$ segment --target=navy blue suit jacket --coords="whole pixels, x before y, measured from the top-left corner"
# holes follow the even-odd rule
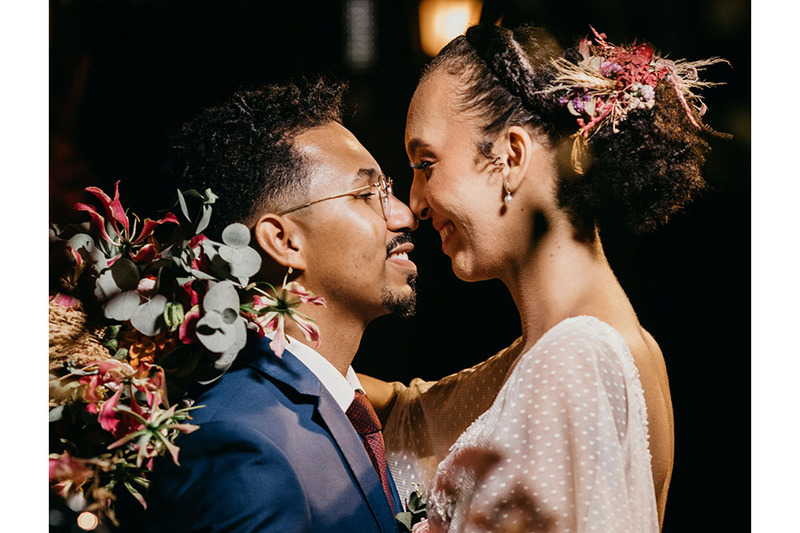
[[[192,411],[193,423],[200,424],[200,430],[178,437],[180,467],[167,458],[161,458],[155,463],[145,516],[146,532],[159,532],[369,532],[396,533],[397,526],[380,481],[360,438],[338,404],[312,372],[287,350],[279,360],[268,347],[269,339],[265,338],[251,344],[240,354],[236,364],[219,380],[196,397],[197,404],[205,407]],[[396,513],[402,510],[396,490],[391,482]]]

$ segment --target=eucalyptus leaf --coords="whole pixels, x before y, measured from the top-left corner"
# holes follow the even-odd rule
[[[214,362],[214,366],[217,370],[226,371],[232,364],[235,360],[238,354],[245,346],[247,342],[247,330],[245,320],[241,317],[233,325],[236,337],[233,345]]]
[[[207,311],[216,311],[221,312],[226,309],[231,308],[238,310],[240,303],[239,296],[232,282],[227,280],[216,283],[212,286],[207,293],[203,301],[203,308]]]
[[[196,233],[201,233],[207,228],[211,218],[212,208],[208,205],[204,204],[201,209],[201,215],[199,219],[197,224]]]
[[[261,267],[261,263],[262,259],[260,254],[254,249],[248,246],[248,247],[238,250],[238,260],[234,263],[231,264],[231,274],[236,277],[243,277],[248,278],[258,273]]]
[[[194,189],[189,189],[185,191],[183,191],[184,196],[189,196],[200,199],[204,199],[204,196],[196,190]]]
[[[150,336],[154,336],[160,333],[163,329],[162,325],[163,319],[162,315],[168,299],[163,295],[159,294],[138,307],[131,317],[130,321],[132,326],[145,335]]]
[[[64,411],[64,405],[60,405],[49,410],[49,422],[55,422],[59,420],[63,417]]]
[[[228,324],[233,324],[238,317],[238,313],[232,308],[225,308],[220,314],[224,323]]]
[[[95,248],[94,240],[87,234],[76,234],[66,242],[68,246],[76,250],[84,249],[88,251],[88,252],[92,252]]]
[[[84,233],[80,233],[75,235],[67,241],[67,245],[75,250],[89,263],[95,265],[96,270],[101,271],[107,267],[107,262],[106,257],[101,249],[96,244],[94,240],[90,235]]]
[[[187,278],[190,280],[195,279],[212,281],[217,279],[215,277],[199,270],[193,269],[190,271],[191,277]]]
[[[217,311],[209,311],[198,323],[198,327],[206,326],[214,330],[221,329],[225,325],[225,321],[223,319],[222,314]]]
[[[395,515],[396,520],[406,527],[405,531],[411,531],[411,524],[412,516],[410,512],[402,512]]]
[[[103,302],[122,292],[122,289],[119,288],[114,279],[110,269],[103,270],[96,280],[95,284],[94,295],[99,302]]]
[[[135,290],[138,286],[140,279],[139,270],[134,262],[126,258],[121,258],[115,262],[110,269],[115,283],[122,291],[131,290]]]
[[[178,195],[178,200],[180,207],[182,213],[187,220],[191,221],[191,218],[189,214],[187,205],[184,197],[182,193],[179,188],[177,191]]]
[[[246,247],[249,245],[251,237],[249,229],[244,224],[238,223],[234,223],[227,226],[222,233],[222,240],[225,244],[234,248],[241,248]]]
[[[103,306],[105,317],[113,320],[124,321],[130,320],[140,305],[140,295],[134,291],[125,291],[112,296]]]
[[[249,278],[258,272],[261,266],[261,256],[257,251],[248,246],[239,248],[240,247],[221,246],[219,250],[219,256],[228,263],[231,275],[237,277]]]
[[[237,338],[237,334],[235,324],[226,324],[219,319],[220,317],[219,313],[209,313],[198,321],[196,329],[196,333],[198,338],[205,347],[212,352],[221,354],[232,348],[236,342]],[[216,325],[218,320],[219,327],[210,327],[209,321]]]
[[[207,240],[202,241],[201,246],[204,254],[208,257],[209,261],[213,262],[218,255],[217,249],[220,245],[209,239],[205,239]]]

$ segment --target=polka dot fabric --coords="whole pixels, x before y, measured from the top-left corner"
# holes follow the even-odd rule
[[[638,373],[626,343],[615,329],[595,318],[582,316],[567,319],[550,330],[515,363],[491,406],[457,439],[429,482],[429,517],[432,531],[577,532],[658,533],[658,523],[654,488],[651,470],[645,404]],[[396,479],[405,477],[399,471],[416,469],[414,462],[397,460],[391,466]]]

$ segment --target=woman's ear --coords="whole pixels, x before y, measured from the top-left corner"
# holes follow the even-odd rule
[[[258,218],[254,227],[254,236],[259,247],[279,265],[297,270],[306,270],[306,263],[304,241],[302,230],[299,226],[284,216],[280,216],[272,213],[266,213]]]
[[[501,171],[503,176],[504,182],[512,193],[517,190],[520,184],[527,174],[533,154],[540,145],[531,136],[526,128],[519,126],[511,126],[506,130],[502,145],[502,155],[506,163]]]

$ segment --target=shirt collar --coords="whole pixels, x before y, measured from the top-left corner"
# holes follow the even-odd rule
[[[290,352],[314,374],[333,397],[344,413],[355,398],[355,390],[364,391],[352,366],[348,367],[346,376],[342,375],[332,364],[314,349],[288,335],[289,342],[286,347]],[[271,333],[268,337],[272,338]]]

